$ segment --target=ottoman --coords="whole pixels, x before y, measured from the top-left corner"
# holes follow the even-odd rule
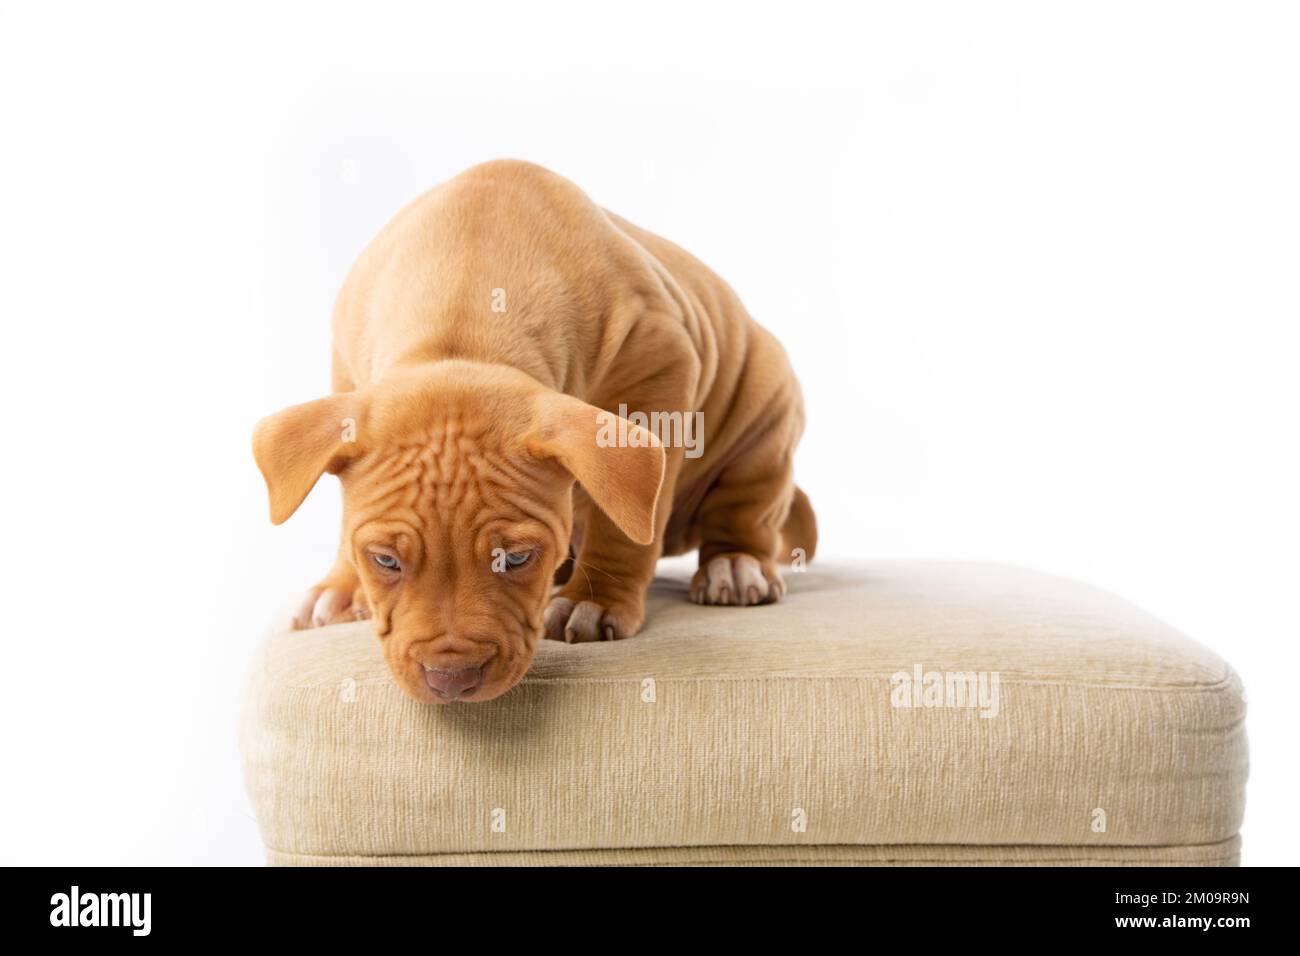
[[[407,698],[390,678],[367,622],[268,637],[252,669],[240,727],[244,774],[271,863],[299,865],[845,865],[1236,865],[1247,769],[1243,693],[1235,673],[1213,653],[1124,601],[1078,583],[1013,568],[945,561],[810,565],[804,573],[787,573],[788,595],[781,604],[758,608],[700,608],[686,601],[687,565],[661,566],[643,633],[626,641],[571,646],[544,641],[525,681],[502,698],[484,704],[424,705]]]

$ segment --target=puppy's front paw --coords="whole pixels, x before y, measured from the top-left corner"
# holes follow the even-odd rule
[[[370,612],[363,589],[357,586],[321,584],[310,589],[304,594],[294,615],[292,623],[292,630],[305,630],[337,623],[368,619]]]
[[[694,574],[688,593],[690,601],[703,605],[746,606],[774,603],[784,595],[786,585],[772,562],[761,562],[751,555],[741,552],[731,552],[714,557]]]
[[[612,603],[606,604],[596,600],[576,600],[558,594],[551,601],[544,614],[544,633],[546,639],[577,643],[618,640],[632,636],[639,630],[644,620],[644,609],[627,604]]]

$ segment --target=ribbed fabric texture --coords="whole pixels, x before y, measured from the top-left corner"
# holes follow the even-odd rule
[[[1125,602],[1076,583],[1020,570],[977,564],[902,562],[853,566],[819,565],[786,576],[791,590],[781,605],[755,608],[699,608],[685,601],[685,577],[668,577],[655,584],[646,631],[625,642],[571,646],[545,642],[526,681],[496,702],[438,707],[412,702],[391,681],[367,623],[269,637],[252,671],[241,732],[247,783],[272,863],[745,864],[1236,864],[1247,767],[1243,697],[1236,676],[1218,657]],[[893,674],[923,672],[997,674],[997,715],[983,718],[978,707],[899,707]]]

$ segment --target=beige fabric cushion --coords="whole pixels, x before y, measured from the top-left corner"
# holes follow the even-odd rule
[[[253,668],[241,731],[247,783],[272,863],[878,863],[1236,863],[1247,766],[1242,690],[1232,670],[1217,656],[1124,601],[1082,585],[1022,570],[977,564],[902,562],[850,566],[813,563],[805,573],[786,573],[790,592],[780,605],[756,608],[699,608],[685,601],[686,573],[670,573],[655,584],[645,632],[623,642],[571,646],[544,642],[526,681],[503,698],[480,705],[427,706],[408,699],[388,676],[371,629],[365,623],[270,636]],[[956,680],[935,707],[906,692],[898,673],[910,675],[984,672],[985,700],[961,707]]]

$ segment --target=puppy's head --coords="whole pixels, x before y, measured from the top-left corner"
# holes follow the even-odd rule
[[[339,476],[344,496],[343,545],[362,583],[388,666],[402,687],[421,702],[488,701],[514,686],[525,674],[539,640],[554,573],[567,556],[572,526],[571,490],[575,479],[628,538],[645,545],[653,540],[655,507],[665,465],[664,450],[650,432],[624,421],[619,431],[628,440],[609,443],[609,413],[554,391],[512,368],[446,361],[428,369],[401,371],[365,389],[294,406],[260,421],[254,433],[254,455],[267,484],[273,523],[286,521],[325,471]]]

